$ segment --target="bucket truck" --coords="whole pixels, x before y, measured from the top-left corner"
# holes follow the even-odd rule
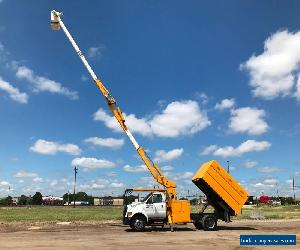
[[[204,164],[202,166],[195,175],[192,180],[206,195],[215,210],[213,213],[205,213],[203,210],[197,213],[190,213],[190,202],[187,200],[178,200],[176,193],[176,183],[168,179],[163,173],[155,162],[153,162],[144,149],[138,143],[130,131],[127,125],[121,110],[113,96],[99,78],[98,78],[81,51],[62,20],[62,13],[54,10],[51,10],[51,26],[54,31],[58,31],[61,28],[65,34],[81,60],[96,85],[104,97],[110,110],[125,133],[141,159],[147,167],[156,182],[164,188],[156,189],[130,189],[125,191],[125,196],[134,191],[139,192],[150,192],[143,201],[136,202],[129,204],[125,204],[123,214],[123,222],[136,231],[143,231],[146,225],[161,224],[169,224],[173,232],[173,224],[192,223],[199,229],[202,228],[205,230],[215,230],[217,226],[217,220],[221,219],[228,222],[230,221],[230,216],[237,215],[240,211],[248,196],[246,191],[230,176],[226,172],[216,161],[211,161]]]

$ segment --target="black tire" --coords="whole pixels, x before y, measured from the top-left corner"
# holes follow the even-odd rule
[[[146,221],[144,217],[139,215],[135,216],[131,219],[131,221],[130,226],[133,230],[137,232],[141,232],[144,231],[146,225]]]
[[[215,231],[217,228],[217,220],[216,216],[212,215],[204,215],[202,219],[202,225],[204,230],[207,231]]]
[[[196,229],[200,230],[203,229],[202,223],[200,219],[199,220],[195,220],[193,223]]]

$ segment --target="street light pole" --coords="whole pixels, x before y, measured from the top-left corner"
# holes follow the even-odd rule
[[[75,165],[74,170],[74,186],[73,199],[74,199],[73,202],[73,206],[75,209],[75,195],[76,187],[77,173],[78,169]]]
[[[230,162],[231,161],[227,160],[227,169],[228,175],[230,172]]]

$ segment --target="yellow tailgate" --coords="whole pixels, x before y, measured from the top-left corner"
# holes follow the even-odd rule
[[[192,179],[193,182],[199,187],[198,183],[201,182],[206,184],[234,211],[235,215],[239,214],[242,207],[248,198],[248,194],[242,186],[231,176],[225,170],[217,161],[213,160],[203,164],[200,168],[196,173]]]

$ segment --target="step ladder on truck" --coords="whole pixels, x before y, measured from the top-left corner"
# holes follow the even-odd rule
[[[156,163],[153,162],[144,149],[138,143],[130,131],[122,114],[122,112],[115,99],[94,72],[65,25],[62,20],[62,13],[54,10],[51,10],[51,26],[54,31],[58,31],[61,28],[71,43],[76,52],[98,88],[104,97],[110,110],[134,147],[139,156],[146,166],[157,183],[164,187],[160,189],[130,189],[125,191],[125,202],[127,197],[132,192],[149,192],[143,201],[134,202],[130,204],[124,204],[123,217],[123,223],[129,225],[134,231],[143,231],[146,226],[168,224],[173,232],[173,224],[180,224],[193,223],[197,229],[214,230],[217,228],[217,220],[220,219],[226,222],[230,222],[230,217],[239,214],[248,197],[248,195],[244,188],[233,179],[218,162],[213,160],[205,163],[201,166],[192,179],[193,183],[207,196],[208,204],[214,208],[214,212],[210,213],[205,213],[205,208],[195,213],[191,213],[190,204],[189,200],[178,200],[176,193],[176,183],[170,180],[165,176]]]

